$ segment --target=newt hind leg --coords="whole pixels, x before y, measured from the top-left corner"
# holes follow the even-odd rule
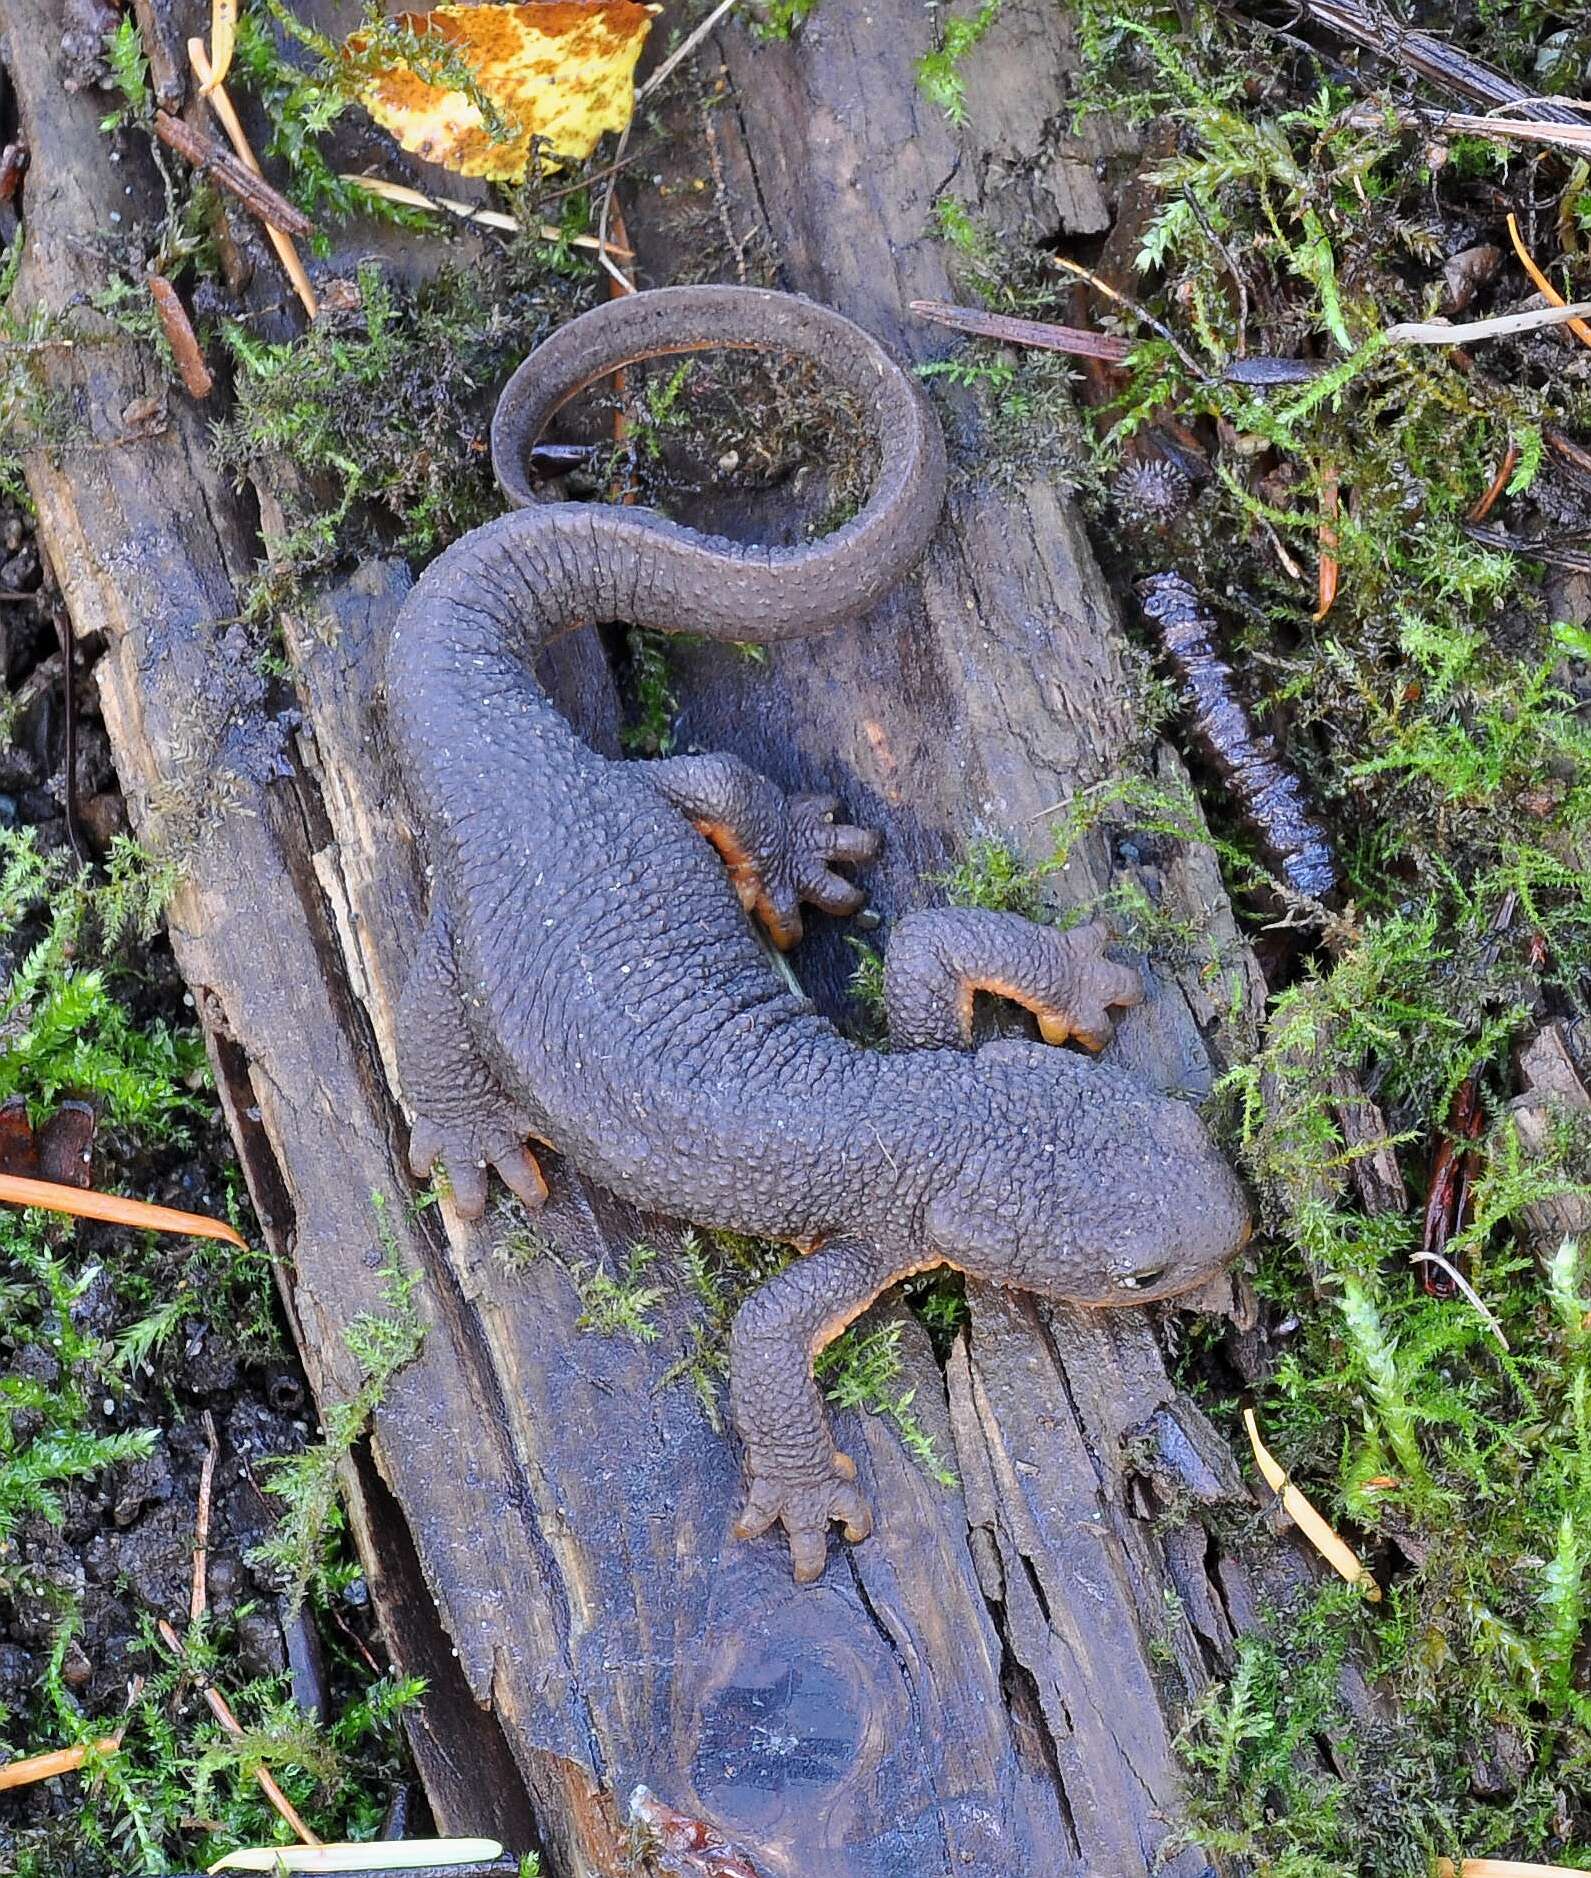
[[[840,916],[856,913],[865,903],[865,891],[835,870],[876,859],[880,843],[877,833],[838,821],[838,800],[820,795],[787,795],[736,757],[721,753],[660,760],[646,766],[654,786],[718,849],[743,907],[761,921],[780,950],[788,950],[801,938],[803,903]]]
[[[833,1241],[768,1281],[741,1306],[731,1330],[730,1413],[746,1452],[747,1498],[734,1526],[736,1537],[753,1540],[779,1522],[785,1527],[795,1579],[800,1583],[814,1582],[823,1572],[830,1525],[840,1521],[847,1539],[857,1543],[871,1532],[872,1519],[851,1458],[835,1446],[820,1392],[813,1378],[813,1357],[895,1280],[940,1261],[937,1254],[914,1260],[857,1240]]]
[[[1073,1039],[1095,1052],[1108,1043],[1112,1028],[1111,1009],[1139,1004],[1144,992],[1137,972],[1104,956],[1110,933],[1099,921],[1063,932],[1009,913],[972,909],[943,909],[912,913],[899,920],[891,935],[884,962],[885,1004],[891,1042],[898,1048],[969,1048],[975,994],[983,991],[1012,1000],[1034,1013],[1044,1040],[1055,1045]]]
[[[428,1179],[439,1162],[444,1168],[458,1213],[466,1219],[479,1218],[486,1206],[489,1168],[495,1168],[505,1183],[532,1211],[544,1204],[548,1190],[537,1161],[525,1144],[533,1120],[503,1092],[473,1046],[460,993],[446,919],[439,906],[433,911],[420,952],[412,968],[399,1004],[399,1072],[404,1094],[414,1114],[408,1158],[416,1179]]]

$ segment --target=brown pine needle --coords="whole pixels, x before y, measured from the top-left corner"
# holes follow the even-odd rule
[[[1369,1571],[1353,1550],[1328,1524],[1262,1443],[1252,1409],[1244,1408],[1244,1421],[1256,1463],[1267,1484],[1279,1497],[1286,1512],[1323,1558],[1348,1582],[1360,1588],[1370,1601],[1380,1601],[1382,1593]]]
[[[223,1241],[245,1250],[247,1244],[230,1224],[206,1215],[192,1214],[107,1193],[17,1176],[0,1175],[0,1202],[83,1217],[136,1228]]]
[[[1568,304],[1539,267],[1523,243],[1514,214],[1510,213],[1507,218],[1507,225],[1513,247],[1521,264],[1535,285],[1554,308],[1562,308]],[[1567,322],[1571,331],[1587,346],[1591,348],[1591,328],[1583,319],[1571,318]]]
[[[202,84],[201,95],[209,96],[228,74],[234,51],[239,0],[212,0],[211,63],[211,76]]]
[[[305,1845],[317,1847],[324,1843],[307,1826],[265,1766],[258,1766],[254,1770],[256,1780],[269,1801]],[[222,1693],[206,1678],[199,1677],[199,1686],[212,1713],[224,1729],[235,1737],[245,1733]],[[161,1639],[179,1663],[183,1663],[183,1647],[172,1625],[162,1617],[157,1626]]]
[[[1518,446],[1510,439],[1498,471],[1485,493],[1478,499],[1466,518],[1470,523],[1477,523],[1485,520],[1506,488],[1517,464],[1519,453]]]
[[[1313,618],[1317,623],[1325,619],[1335,601],[1339,580],[1338,546],[1339,480],[1337,469],[1327,466],[1321,474],[1321,521],[1319,529],[1318,604]]]
[[[50,1751],[10,1762],[0,1767],[0,1791],[18,1788],[80,1769],[91,1749],[102,1756],[118,1753],[122,1737],[118,1734],[70,1748]]]
[[[1572,1868],[1503,1859],[1465,1859],[1458,1865],[1448,1858],[1439,1858],[1436,1863],[1436,1878],[1584,1878],[1583,1868]]]
[[[239,159],[256,174],[263,173],[224,86],[214,73],[202,39],[193,36],[187,43],[190,62],[204,92],[227,134]],[[319,302],[291,238],[267,222],[265,231],[311,321],[318,315]]]

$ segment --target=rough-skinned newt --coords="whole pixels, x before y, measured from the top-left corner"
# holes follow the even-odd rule
[[[410,1160],[419,1177],[443,1162],[461,1215],[482,1212],[491,1168],[532,1208],[547,1192],[528,1141],[549,1145],[630,1201],[702,1224],[814,1247],[746,1301],[732,1326],[730,1410],[747,1455],[749,1492],[735,1530],[748,1538],[784,1523],[798,1580],[821,1574],[831,1521],[859,1541],[871,1526],[851,1460],[835,1447],[812,1374],[813,1354],[898,1277],[936,1264],[1083,1305],[1143,1304],[1200,1284],[1234,1255],[1249,1231],[1245,1196],[1192,1108],[1055,1042],[1105,1043],[1112,1009],[1140,999],[1137,972],[1106,957],[1100,926],[1060,933],[1008,915],[956,910],[918,912],[898,923],[885,956],[890,1050],[859,1048],[779,981],[746,917],[759,917],[781,947],[801,937],[803,905],[854,913],[864,895],[842,871],[874,856],[877,838],[840,820],[831,800],[786,795],[731,754],[615,763],[585,746],[536,682],[535,657],[548,640],[586,622],[615,621],[764,645],[825,632],[866,612],[925,552],[946,484],[943,436],[917,385],[873,338],[834,311],[775,291],[694,286],[643,293],[590,311],[553,334],[510,379],[493,420],[493,466],[515,509],[458,541],[426,570],[401,609],[385,672],[389,713],[432,865],[430,925],[401,1001],[399,1074],[413,1115]],[[638,359],[731,346],[811,359],[859,401],[880,447],[876,484],[855,518],[812,544],[776,549],[707,537],[641,508],[550,501],[529,479],[529,451],[554,411],[579,389]],[[973,995],[980,988],[1025,1003],[1050,1041],[970,1044]]]

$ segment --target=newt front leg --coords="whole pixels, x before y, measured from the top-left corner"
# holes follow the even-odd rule
[[[922,1262],[858,1242],[834,1242],[794,1263],[743,1303],[731,1331],[730,1414],[747,1453],[748,1497],[734,1528],[737,1538],[756,1538],[778,1521],[785,1525],[796,1582],[811,1583],[824,1571],[829,1524],[842,1521],[846,1539],[857,1543],[871,1532],[872,1516],[857,1485],[855,1462],[835,1446],[812,1370],[814,1357],[896,1280],[924,1267]]]
[[[863,864],[876,858],[881,841],[875,832],[839,821],[836,798],[806,794],[790,796],[738,758],[723,752],[659,760],[646,766],[649,781],[718,849],[744,910],[760,921],[781,951],[791,949],[803,935],[802,906],[810,905],[835,915],[854,914],[865,904],[866,892],[836,871],[838,867]]]

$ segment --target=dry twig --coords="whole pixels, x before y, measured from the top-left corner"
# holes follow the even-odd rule
[[[1067,325],[1027,320],[991,313],[979,309],[934,301],[913,301],[908,310],[925,319],[961,332],[1005,343],[1022,345],[1122,364],[1133,350],[1132,342],[1120,336]]]
[[[91,1750],[99,1755],[115,1754],[121,1746],[121,1735],[117,1734],[65,1749],[55,1750],[12,1761],[0,1767],[0,1791],[18,1788],[80,1769]]]
[[[219,1440],[212,1413],[207,1408],[202,1417],[208,1447],[201,1471],[198,1493],[190,1609],[190,1624],[197,1624],[207,1609],[207,1568],[214,1468],[218,1457]]]
[[[482,208],[450,198],[430,196],[419,190],[379,178],[344,172],[339,179],[378,197],[405,205],[453,215],[459,219],[506,233],[519,233],[522,225],[512,216],[501,211]],[[563,239],[563,232],[554,224],[540,223],[533,229],[541,238],[555,242]],[[595,250],[600,248],[599,238],[589,235],[570,236],[570,245]],[[634,258],[629,248],[610,245],[607,252],[629,259]]]
[[[218,81],[212,85],[211,65],[202,40],[195,37],[188,40],[189,60],[201,86],[210,86],[208,100],[226,131],[238,158],[257,176],[261,175],[260,166],[223,84]],[[290,235],[267,221],[267,235],[309,318],[314,320],[319,310],[318,300]]]
[[[154,128],[159,139],[178,152],[195,169],[205,172],[269,229],[274,229],[285,235],[308,235],[314,232],[314,223],[263,179],[259,172],[205,133],[162,110],[155,111]]]
[[[1323,1558],[1348,1582],[1360,1588],[1371,1601],[1379,1601],[1382,1593],[1368,1569],[1353,1550],[1328,1524],[1261,1442],[1253,1410],[1245,1407],[1243,1418],[1257,1466],[1272,1491],[1279,1496],[1283,1508]]]
[[[232,1226],[211,1216],[192,1214],[94,1190],[83,1190],[54,1182],[0,1174],[0,1202],[62,1213],[143,1229],[224,1241],[245,1250],[245,1242]]]
[[[213,377],[204,358],[186,310],[176,288],[165,276],[155,273],[146,277],[162,327],[186,391],[195,399],[204,399],[213,388]]]

